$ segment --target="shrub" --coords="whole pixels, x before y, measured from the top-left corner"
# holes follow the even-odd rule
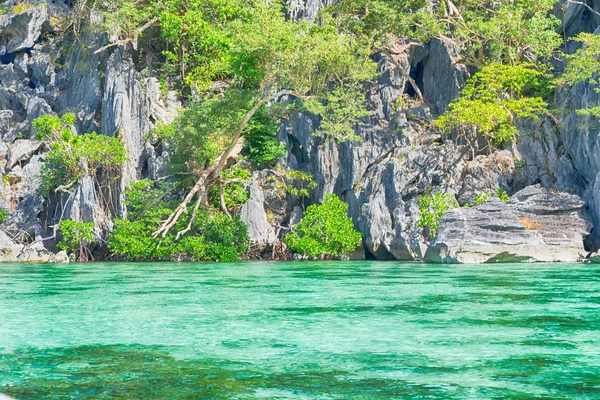
[[[299,224],[295,226],[291,232],[286,235],[284,241],[293,252],[308,256],[314,259],[337,257],[355,250],[361,244],[362,234],[354,229],[353,223],[346,213],[348,205],[340,200],[336,195],[330,194],[325,197],[323,204],[309,206],[304,217]]]
[[[47,194],[61,187],[67,187],[86,175],[95,176],[99,171],[103,172],[98,182],[110,182],[118,177],[121,167],[127,158],[123,144],[119,139],[94,133],[79,135],[75,134],[72,128],[76,117],[72,114],[66,114],[61,118],[49,115],[38,118],[33,121],[33,126],[38,139],[46,142],[50,149],[43,166],[41,175],[42,179],[41,191]]]
[[[247,160],[253,164],[257,169],[271,168],[275,166],[276,162],[286,154],[286,146],[279,142],[276,137],[277,133],[278,125],[275,123],[263,112],[255,116],[251,123],[246,136],[243,153]]]
[[[155,239],[152,235],[159,227],[162,221],[167,218],[178,204],[169,199],[176,188],[171,184],[156,184],[149,180],[143,180],[133,184],[126,192],[126,200],[128,219],[115,219],[115,227],[109,239],[108,247],[113,254],[123,259],[137,261],[168,260],[212,260],[222,262],[238,261],[247,250],[248,238],[247,225],[236,216],[231,217],[216,211],[199,210],[197,217],[187,234],[176,240],[176,232],[185,228],[188,221],[183,219],[177,223],[172,233],[165,238]]]
[[[443,194],[438,192],[433,195],[421,196],[419,200],[419,204],[420,218],[417,226],[429,230],[429,238],[434,238],[440,223],[447,211],[451,210],[451,209],[459,206],[453,194]]]
[[[9,215],[9,211],[6,209],[0,208],[0,223],[6,222],[8,219]]]
[[[62,238],[57,244],[58,248],[72,254],[74,253],[77,261],[87,261],[93,258],[89,247],[94,241],[93,231],[95,226],[93,222],[82,222],[70,220],[61,220],[59,226]]]
[[[464,207],[473,207],[476,205],[480,205],[484,203],[490,199],[493,193],[489,192],[484,192],[486,193],[481,193],[477,194],[475,198],[473,203],[468,203],[464,204]]]
[[[249,194],[243,185],[250,179],[251,175],[250,171],[238,167],[234,167],[222,172],[221,177],[223,184],[223,191],[225,204],[228,210],[238,207],[244,203],[249,199]],[[220,192],[219,185],[217,184],[211,188],[210,197],[210,203],[216,208],[220,208]]]
[[[497,197],[502,201],[505,203],[507,203],[510,199],[510,197],[506,191],[501,188],[500,187],[497,191]]]

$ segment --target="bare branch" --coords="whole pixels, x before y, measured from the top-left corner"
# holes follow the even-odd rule
[[[567,0],[565,3],[565,5],[572,4],[581,5],[588,9],[591,12],[599,16],[600,16],[600,12],[596,10],[590,6],[586,3],[580,1],[572,0]]]

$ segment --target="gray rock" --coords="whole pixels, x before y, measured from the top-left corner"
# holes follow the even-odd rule
[[[302,208],[299,206],[295,206],[292,211],[290,215],[289,220],[288,227],[291,228],[296,225],[301,221],[304,216],[304,212]]]
[[[477,195],[487,193],[496,196],[499,188],[509,192],[513,182],[513,177],[515,173],[515,163],[511,152],[507,150],[492,153],[490,156],[479,156],[467,163],[462,181],[462,186],[458,192],[457,199],[461,205],[474,202]]]
[[[288,14],[293,20],[298,21],[305,20],[310,21],[314,21],[317,16],[319,12],[324,6],[329,4],[333,4],[337,2],[336,0],[287,0],[288,8]]]
[[[66,252],[55,253],[45,248],[42,242],[36,242],[31,245],[24,245],[15,243],[3,230],[0,230],[0,263],[28,262],[33,263],[68,263],[68,257]]]
[[[50,114],[54,114],[52,109],[48,103],[44,99],[37,97],[33,97],[28,101],[27,108],[27,118],[30,122],[44,115]]]
[[[449,211],[440,224],[436,237],[430,245],[425,256],[425,261],[433,263],[479,263],[502,262],[574,262],[582,260],[586,253],[583,246],[583,236],[588,233],[590,225],[582,209],[584,203],[579,197],[565,193],[554,193],[538,185],[529,187],[515,194],[507,204],[497,200],[491,200],[479,206],[467,208],[457,208]]]
[[[428,102],[432,104],[436,107],[438,114],[443,114],[446,110],[451,101],[458,97],[469,75],[465,66],[461,64],[457,63],[459,56],[456,44],[448,41],[450,40],[434,38],[429,47],[429,57],[424,61],[423,81],[424,89],[423,93]]]
[[[363,240],[366,250],[377,259],[419,260],[423,258],[425,247],[421,229],[416,226],[419,220],[418,203],[419,196],[428,190],[446,192],[452,188],[459,181],[464,163],[464,154],[461,147],[452,145],[430,146],[400,147],[387,158],[369,168],[360,183],[351,191],[346,192],[345,199],[350,204],[349,213],[355,221],[357,229],[363,233]]]
[[[49,27],[49,16],[45,4],[28,9],[18,14],[9,14],[0,15],[0,55],[17,52],[25,49],[32,48],[39,38],[43,31]]]
[[[96,201],[96,193],[93,180],[90,176],[86,176],[76,183],[73,193],[69,196],[65,206],[65,210],[63,215],[63,219],[68,219],[76,221],[89,222],[96,222],[95,209]]]
[[[29,61],[31,68],[30,80],[33,85],[38,88],[44,88],[47,86],[55,84],[55,75],[54,66],[50,54],[37,51],[32,51]],[[91,90],[88,86],[85,90]]]
[[[14,66],[11,62],[10,64],[2,66],[0,64],[0,84],[6,89],[12,91],[16,91],[19,85],[23,80],[23,78],[20,78],[18,74],[15,71]]]
[[[10,169],[14,167],[17,163],[25,163],[35,154],[42,148],[43,142],[35,140],[31,140],[19,139],[13,143],[10,147],[8,154],[8,160],[7,167]]]
[[[44,208],[44,199],[37,194],[25,196],[24,198],[19,199],[18,194],[11,194],[14,198],[19,200],[16,206],[16,209],[9,214],[9,218],[6,224],[8,230],[20,236],[25,234],[32,238],[44,235],[45,231],[40,224],[38,216]]]
[[[267,214],[265,210],[265,199],[263,190],[260,185],[255,176],[249,185],[250,197],[248,201],[242,206],[240,213],[240,219],[248,225],[248,231],[252,248],[258,252],[262,252],[276,244],[278,240],[276,232],[269,222]]]
[[[32,245],[25,247],[22,252],[18,257],[17,262],[40,263],[63,264],[70,262],[68,255],[65,251],[61,251],[57,253],[55,253],[45,248],[41,242],[37,242]]]

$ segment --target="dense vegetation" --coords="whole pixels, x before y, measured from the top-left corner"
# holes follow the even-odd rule
[[[287,150],[277,139],[279,124],[296,111],[308,112],[320,118],[317,132],[326,144],[357,140],[355,125],[369,115],[364,87],[377,78],[376,55],[389,59],[413,89],[417,102],[425,100],[417,83],[400,65],[397,59],[414,45],[440,39],[456,49],[472,75],[461,94],[435,122],[432,127],[471,146],[471,156],[513,143],[523,131],[521,121],[535,122],[553,112],[552,100],[556,86],[598,81],[600,37],[585,33],[573,38],[582,44],[573,55],[560,52],[567,38],[561,36],[552,0],[521,0],[490,2],[475,0],[444,1],[414,0],[343,0],[323,9],[316,21],[292,21],[288,14],[287,3],[282,0],[118,0],[82,2],[81,9],[103,10],[102,28],[111,33],[112,42],[95,53],[117,46],[131,46],[142,53],[152,51],[142,45],[160,36],[162,50],[157,68],[164,87],[177,89],[179,97],[186,99],[186,107],[172,125],[162,126],[151,134],[170,144],[170,183],[138,182],[126,193],[127,217],[117,220],[108,247],[115,256],[135,260],[185,259],[231,261],[243,257],[247,250],[247,229],[236,215],[249,196],[246,186],[254,169],[276,168]],[[70,191],[83,177],[93,177],[100,192],[105,182],[116,182],[127,156],[119,139],[94,134],[76,135],[72,127],[75,117],[68,113],[60,118],[47,116],[34,121],[35,130],[51,149],[44,167],[42,191],[47,195]],[[327,196],[322,205],[308,207],[305,218],[284,240],[292,251],[315,258],[339,256],[355,249],[361,239],[346,216],[344,204],[337,198]],[[431,238],[445,212],[458,204],[452,196],[437,193],[421,197],[419,224]],[[316,186],[309,173],[291,170],[277,173],[283,196],[296,196],[304,202]],[[86,253],[84,243],[94,242],[79,227],[64,225],[65,247],[81,256]],[[550,59],[564,59],[564,71],[554,71]],[[600,117],[597,107],[580,111],[587,117]],[[474,202],[483,203],[492,193],[483,193]],[[494,194],[506,201],[506,192]]]
[[[161,222],[170,215],[177,202],[173,200],[173,191],[177,189],[169,184],[157,184],[148,180],[136,181],[126,193],[127,219],[115,219],[115,227],[108,244],[110,251],[119,258],[130,260],[186,260],[190,261],[211,260],[223,262],[237,261],[246,253],[248,242],[247,226],[236,217],[231,217],[213,210],[200,210],[197,218],[186,228],[187,221],[181,220],[176,227],[181,231],[189,228],[188,234],[180,238],[173,233],[161,238],[155,238],[152,233],[160,226]]]
[[[348,205],[342,201],[333,193],[325,197],[323,204],[309,206],[304,217],[298,225],[294,226],[291,232],[286,235],[285,242],[293,252],[315,259],[330,257],[339,257],[356,250],[361,245],[362,234],[354,229],[353,223],[346,213]]]

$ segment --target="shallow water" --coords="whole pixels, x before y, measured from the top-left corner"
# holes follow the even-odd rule
[[[159,399],[234,398],[388,398],[566,398],[600,398],[600,267],[588,265],[537,265],[430,266],[415,264],[353,262],[339,263],[156,264],[0,265],[0,391],[18,398],[128,398]]]

